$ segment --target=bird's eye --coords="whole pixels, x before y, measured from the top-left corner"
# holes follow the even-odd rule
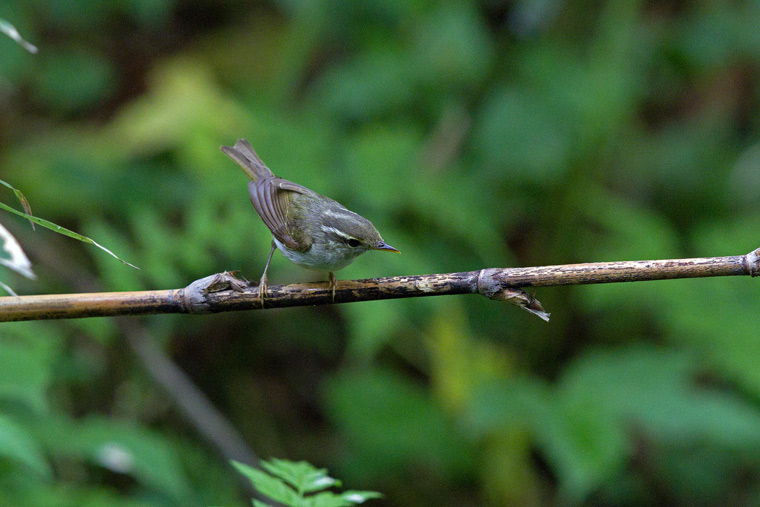
[[[348,240],[347,243],[350,247],[357,247],[361,244],[359,240],[352,238]]]

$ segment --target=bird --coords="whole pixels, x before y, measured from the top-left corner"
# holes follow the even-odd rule
[[[400,251],[386,243],[370,221],[334,200],[296,183],[276,176],[262,161],[247,140],[240,139],[232,146],[221,146],[220,150],[240,166],[250,179],[248,190],[253,207],[272,234],[273,238],[268,259],[259,283],[258,297],[263,306],[267,291],[267,272],[275,250],[279,249],[286,258],[296,264],[309,269],[328,272],[328,286],[334,303],[337,282],[334,272],[348,266],[361,254],[371,250],[400,253]]]

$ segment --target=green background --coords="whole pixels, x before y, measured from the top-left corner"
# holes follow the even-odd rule
[[[271,237],[249,203],[244,176],[217,148],[245,136],[275,173],[330,196],[370,219],[402,256],[370,252],[337,274],[344,279],[564,263],[745,254],[760,245],[760,1],[575,1],[275,0],[268,2],[205,0],[3,0],[0,14],[41,50],[35,56],[0,36],[0,177],[24,191],[37,215],[90,236],[141,269],[128,268],[100,251],[4,214],[1,219],[27,250],[39,279],[31,283],[3,269],[0,278],[22,294],[171,289],[219,271],[237,269],[250,279],[259,278]],[[537,296],[552,315],[550,324],[506,304],[470,295],[201,316],[164,316],[3,324],[0,328],[0,503],[7,505],[246,505],[250,497],[237,474],[147,372],[134,347],[136,333],[162,349],[209,398],[259,456],[309,461],[342,479],[347,488],[381,490],[387,499],[369,504],[398,506],[617,505],[760,505],[760,321],[757,280],[717,278],[540,289]],[[269,272],[271,284],[321,280],[325,277],[293,265],[277,253]]]

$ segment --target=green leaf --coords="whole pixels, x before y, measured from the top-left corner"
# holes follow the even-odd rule
[[[231,463],[241,474],[248,478],[256,490],[260,493],[275,501],[294,507],[298,505],[301,498],[295,491],[281,480],[248,465],[232,460]]]
[[[604,406],[602,401],[581,396],[570,396],[563,392],[554,391],[537,380],[527,378],[487,383],[474,394],[470,412],[470,423],[477,433],[483,435],[508,428],[528,431],[534,440],[538,444],[557,473],[563,495],[575,501],[581,500],[598,487],[621,467],[629,451],[626,434],[622,425]]]
[[[9,335],[5,334],[0,345],[0,400],[10,400],[23,403],[37,412],[42,412],[47,408],[46,391],[51,381],[51,365],[54,356],[53,343],[46,343],[41,340],[26,340],[22,342],[9,339]],[[35,326],[40,333],[44,333],[44,327]]]
[[[338,495],[328,492],[321,493],[307,499],[303,507],[349,507],[363,503],[367,500],[382,497],[380,493],[373,492],[353,491],[348,491]]]
[[[51,471],[37,443],[27,430],[7,417],[0,414],[0,457],[9,458],[24,464],[36,473],[44,477],[51,477]]]
[[[551,393],[548,387],[537,379],[527,378],[516,378],[509,380],[502,380],[485,383],[474,391],[468,414],[468,423],[478,436],[484,436],[488,433],[508,427],[516,427],[530,430],[535,429],[536,420],[543,414],[547,414],[551,404]]]
[[[449,87],[457,88],[476,85],[485,77],[492,61],[493,52],[491,34],[485,25],[475,4],[467,2],[442,2],[417,24],[414,31],[415,39],[409,54],[415,63],[415,72],[424,83],[430,86],[430,90],[442,91]]]
[[[115,421],[94,419],[86,422],[82,427],[79,436],[90,447],[90,458],[102,466],[124,473],[128,473],[144,483],[182,502],[190,497],[191,490],[183,472],[181,464],[170,442],[164,437],[132,424]],[[118,457],[121,452],[127,457],[126,469],[120,470]]]
[[[669,282],[657,294],[656,302],[664,307],[669,338],[676,343],[696,351],[701,359],[711,366],[722,376],[756,398],[760,395],[760,336],[757,331],[757,280],[749,277],[725,277],[686,280]],[[704,224],[691,233],[696,255],[721,255],[745,252],[758,245],[752,243],[760,232],[760,214],[754,211],[732,220],[730,224],[717,220]]]
[[[760,448],[760,415],[753,406],[732,393],[696,386],[691,378],[697,374],[697,365],[685,354],[674,351],[645,347],[633,347],[589,354],[575,362],[563,378],[560,390],[564,399],[594,399],[621,420],[635,420],[654,435],[665,440],[687,444],[697,442],[710,442],[716,446],[737,448]]]
[[[0,184],[12,190],[15,196],[18,200],[27,214],[32,215],[31,207],[27,199],[22,192],[8,183],[0,179]],[[34,231],[34,222],[30,220],[31,227]]]
[[[629,451],[625,436],[626,428],[632,423],[657,441],[686,448],[707,445],[717,449],[745,450],[756,453],[760,446],[760,416],[755,407],[731,393],[697,386],[692,379],[697,369],[696,364],[686,354],[670,350],[639,346],[588,354],[575,361],[558,384],[556,407],[558,411],[549,419],[537,422],[538,434],[567,494],[578,500],[603,484],[610,474],[620,467]]]
[[[662,393],[683,393],[688,385],[689,373],[694,366],[687,355],[678,351],[644,346],[632,346],[603,351],[593,351],[582,356],[572,363],[562,377],[559,388],[564,395],[573,398],[580,399],[584,397],[596,399],[610,410],[624,417],[632,416],[631,409],[640,415],[650,409],[655,412],[662,408]]]
[[[39,58],[37,79],[31,82],[33,95],[46,110],[66,115],[94,111],[109,98],[117,87],[117,74],[115,63],[96,50],[94,45],[65,44],[54,44]]]
[[[363,461],[368,464],[367,472],[391,469],[397,470],[422,464],[437,470],[443,475],[455,476],[468,466],[470,450],[467,443],[454,424],[423,388],[395,373],[378,369],[363,370],[339,375],[330,382],[326,396],[329,416],[339,425],[356,452],[363,456]]]
[[[567,115],[548,101],[546,97],[531,88],[515,86],[497,89],[488,96],[475,120],[473,136],[474,145],[486,168],[501,179],[506,173],[514,184],[528,183],[533,184],[546,183],[559,178],[569,169],[571,156],[574,150],[572,134],[573,130]]]
[[[599,403],[593,400],[566,399],[562,393],[557,393],[551,412],[545,417],[537,419],[536,436],[549,461],[553,464],[560,481],[560,490],[563,495],[575,501],[581,501],[612,477],[622,468],[630,451],[626,431],[622,424]]]
[[[160,494],[164,495],[177,505],[189,505],[193,493],[173,443],[164,436],[130,422],[94,417],[75,422],[65,418],[48,415],[43,419],[27,421],[33,427],[36,436],[48,448],[48,452],[57,456],[86,460],[96,465],[110,470],[114,472],[131,476],[145,486]]]
[[[17,215],[25,218],[35,223],[53,231],[78,240],[95,246],[109,254],[124,264],[136,269],[140,269],[138,267],[128,262],[121,259],[108,249],[89,238],[46,220],[19,211],[3,203],[0,203],[0,208]]]
[[[378,499],[383,497],[382,493],[370,491],[354,491],[350,490],[341,494],[340,497],[348,501],[352,502],[356,504],[362,503],[370,499]]]
[[[335,486],[340,486],[340,481],[328,476],[325,469],[317,469],[309,463],[305,461],[295,462],[274,458],[273,459],[261,462],[261,466],[271,474],[283,480],[291,485],[302,495],[306,493],[320,490]]]
[[[372,498],[379,498],[383,495],[375,492],[350,491],[339,494],[328,492],[323,492],[304,498],[304,493],[316,491],[340,484],[340,482],[328,476],[325,469],[319,469],[304,461],[295,462],[273,458],[267,461],[262,461],[261,466],[275,478],[253,467],[231,460],[232,465],[252,482],[257,491],[273,500],[295,507],[349,507],[363,502]],[[256,507],[263,507],[267,505],[254,499],[252,504]],[[296,488],[298,492],[290,488],[286,482]]]
[[[754,453],[760,446],[760,415],[752,405],[730,393],[697,386],[692,379],[698,368],[688,355],[674,350],[639,346],[589,353],[573,362],[554,389],[530,379],[521,379],[484,385],[475,393],[470,411],[470,424],[480,436],[509,427],[528,430],[557,474],[562,492],[569,500],[580,501],[608,482],[623,466],[632,449],[626,432],[631,422],[658,442],[681,446],[710,445],[715,449],[747,450]]]
[[[348,120],[364,120],[390,113],[400,108],[411,106],[414,102],[414,83],[411,77],[414,71],[414,64],[394,45],[388,43],[387,47],[379,48],[375,51],[357,54],[351,59],[326,70],[322,75],[313,92],[315,99],[328,114]]]

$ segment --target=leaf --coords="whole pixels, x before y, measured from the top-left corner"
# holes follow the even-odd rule
[[[108,249],[89,238],[46,220],[19,211],[3,203],[0,203],[0,208],[17,215],[25,218],[35,223],[53,231],[78,240],[95,246],[109,254],[124,264],[136,269],[140,269],[138,267],[128,262],[121,259]]]
[[[192,493],[183,471],[181,463],[171,442],[163,436],[126,422],[92,418],[80,426],[79,437],[88,450],[89,458],[100,465],[122,473],[127,473],[147,485],[173,498],[181,503],[185,503]],[[127,457],[121,460],[117,454],[114,461],[113,449]],[[124,466],[120,471],[119,466]]]
[[[0,239],[2,239],[2,249],[9,254],[9,257],[0,257],[0,263],[10,269],[30,279],[36,279],[36,275],[31,271],[31,263],[23,251],[21,246],[15,238],[5,227],[0,224]]]
[[[359,53],[352,58],[325,70],[316,84],[313,93],[317,104],[334,116],[354,121],[367,120],[414,104],[414,82],[411,78],[415,70],[412,60],[403,57],[403,53],[393,44],[388,45],[368,53]]]
[[[231,460],[232,465],[243,475],[250,480],[255,489],[260,493],[275,501],[291,506],[297,506],[301,497],[290,487],[281,480],[271,476],[264,472],[239,462]]]
[[[12,190],[16,198],[18,199],[24,210],[27,214],[32,215],[31,207],[27,199],[22,192],[8,183],[0,179],[0,184],[1,184]],[[34,222],[30,220],[31,225],[33,230],[35,229]]]
[[[3,340],[0,345],[0,400],[22,403],[37,412],[43,412],[47,406],[46,393],[51,381],[51,371],[54,354],[53,344],[41,341],[8,339],[15,335],[8,333],[4,333]],[[45,327],[35,326],[41,336],[46,336]]]
[[[560,483],[560,488],[564,496],[578,502],[599,487],[623,465],[629,452],[627,437],[622,424],[607,410],[601,401],[575,396],[553,390],[536,379],[518,378],[510,381],[491,382],[483,385],[474,395],[470,411],[470,423],[477,435],[484,436],[490,433],[508,430],[527,431],[540,448],[555,471]]]
[[[280,459],[273,458],[273,459],[261,462],[261,466],[271,474],[283,480],[291,485],[301,494],[317,491],[334,486],[340,486],[340,481],[328,476],[325,469],[317,469],[309,463],[305,461],[294,462]]]
[[[436,470],[442,475],[455,476],[468,466],[470,450],[467,443],[452,421],[422,387],[399,375],[386,370],[370,369],[336,376],[330,383],[326,395],[328,413],[338,424],[357,453],[361,454],[368,468],[365,473],[378,472],[385,469],[402,470],[406,467],[420,465]]]
[[[458,89],[476,85],[486,76],[493,56],[492,35],[484,24],[476,6],[467,2],[442,2],[421,19],[415,28],[413,46],[408,54],[415,64],[415,74],[426,84],[431,86],[430,90],[441,91],[451,88]]]
[[[485,100],[481,110],[474,120],[473,137],[474,146],[485,167],[501,180],[507,172],[514,185],[523,183],[542,184],[560,178],[569,170],[571,157],[574,150],[572,134],[573,130],[566,113],[557,108],[536,90],[524,87],[501,87],[493,92]]]
[[[692,378],[697,372],[697,365],[686,354],[652,347],[632,347],[611,351],[588,354],[576,361],[563,378],[560,391],[564,400],[594,399],[620,420],[634,420],[654,435],[664,440],[683,443],[708,442],[722,447],[737,448],[760,448],[760,415],[753,406],[732,393],[695,385]]]
[[[7,292],[12,296],[17,297],[18,295],[11,287],[6,284],[2,282],[0,282],[0,288],[1,288]]]
[[[51,471],[37,443],[27,430],[7,417],[0,414],[0,457],[9,458],[24,464],[36,473],[47,478],[51,476]]]
[[[31,53],[34,54],[38,52],[38,48],[32,44],[23,39],[15,27],[7,21],[0,19],[0,32],[5,34],[15,41],[25,49]]]
[[[734,447],[757,446],[760,432],[760,419],[749,406],[725,394],[691,389],[689,379],[693,365],[684,354],[652,347],[632,347],[587,354],[573,362],[554,389],[534,379],[518,379],[483,385],[475,394],[470,411],[471,424],[479,435],[509,427],[528,430],[557,474],[562,492],[568,500],[581,501],[600,488],[622,468],[632,449],[627,431],[631,422],[660,441],[693,444],[705,441]]]
[[[540,424],[546,450],[558,471],[564,489],[574,498],[580,499],[604,482],[608,473],[621,465],[628,450],[624,431],[632,423],[660,442],[684,447],[705,446],[716,449],[746,450],[755,453],[760,447],[760,416],[754,406],[731,393],[696,385],[692,378],[697,372],[696,363],[685,353],[652,347],[638,346],[588,354],[575,361],[563,377],[556,393],[559,410],[553,419]]]
[[[349,501],[357,504],[362,503],[370,499],[378,499],[383,497],[382,493],[370,491],[353,491],[349,490],[341,494],[340,496],[345,499]]]
[[[165,436],[136,425],[132,422],[96,417],[75,421],[48,413],[46,417],[28,421],[38,439],[44,442],[48,452],[56,457],[85,460],[118,473],[132,477],[146,487],[172,500],[173,505],[189,505],[194,492],[187,478],[173,442]]]
[[[307,499],[304,505],[310,507],[349,507],[363,503],[369,499],[383,497],[380,493],[373,492],[353,491],[348,491],[338,495],[328,492],[321,493]]]
[[[663,399],[656,399],[666,393],[676,393],[683,392],[688,384],[689,372],[694,366],[685,353],[661,348],[641,346],[622,347],[612,350],[590,352],[576,359],[567,369],[562,377],[559,389],[565,396],[578,399],[583,397],[597,399],[608,408],[623,417],[630,417],[633,411],[640,414],[650,409],[655,412],[662,408]]]
[[[63,115],[70,115],[97,110],[98,106],[105,103],[117,87],[117,75],[114,62],[90,46],[82,46],[75,44],[54,44],[40,57],[37,67],[39,77],[30,83],[36,98],[46,110]]]
[[[548,386],[537,379],[527,378],[493,381],[484,383],[474,392],[469,410],[468,422],[475,434],[482,437],[491,432],[508,427],[514,427],[534,430],[536,421],[543,414],[548,414],[551,404],[551,393]]]
[[[276,478],[260,470],[233,460],[231,462],[236,469],[250,480],[258,492],[276,501],[295,507],[348,507],[362,503],[369,499],[382,497],[381,493],[366,491],[348,491],[341,494],[337,494],[330,492],[323,492],[304,498],[303,493],[314,491],[341,484],[337,480],[328,476],[325,469],[318,469],[306,461],[295,462],[274,458],[267,461],[261,461],[261,466]],[[253,499],[254,507],[264,507],[268,504]],[[298,489],[298,494],[284,482],[286,481]]]
[[[599,403],[595,400],[566,399],[561,393],[557,393],[550,414],[537,420],[536,436],[548,459],[552,463],[560,481],[560,490],[563,495],[575,501],[581,501],[619,471],[623,466],[630,451],[626,432],[622,424]]]
[[[669,335],[675,342],[696,351],[701,358],[721,375],[755,397],[760,396],[760,337],[757,326],[757,280],[749,277],[731,277],[727,278],[695,279],[671,282],[657,293],[657,302],[665,308]],[[725,254],[746,251],[755,246],[750,238],[756,238],[760,232],[760,214],[755,211],[732,220],[730,224],[712,220],[693,231],[692,238],[695,252]]]

